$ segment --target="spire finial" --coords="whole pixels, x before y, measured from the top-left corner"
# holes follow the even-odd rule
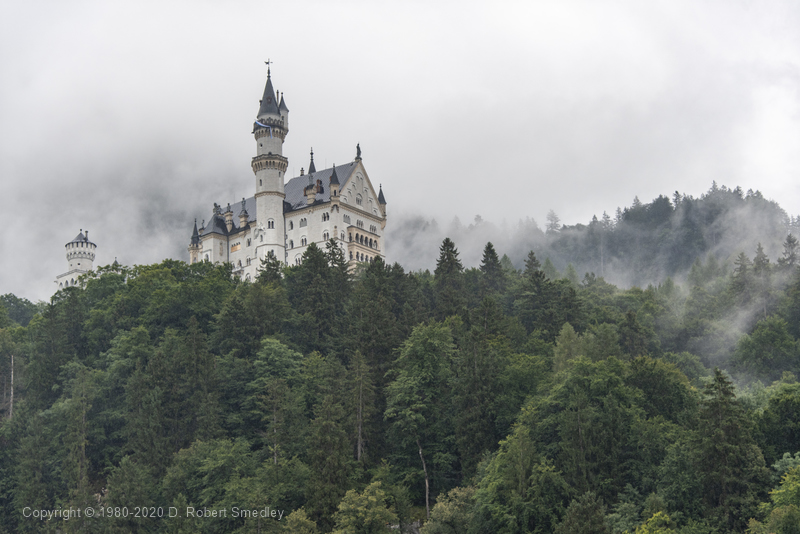
[[[357,150],[356,160],[361,160],[361,154],[360,143],[357,143],[356,151]]]
[[[272,63],[269,58],[268,59],[265,63],[268,67],[268,78],[269,78],[271,73],[270,72],[270,64]]]
[[[311,148],[310,157],[310,163],[308,169],[308,173],[311,174],[316,172],[316,166],[315,168],[314,158],[313,147]]]

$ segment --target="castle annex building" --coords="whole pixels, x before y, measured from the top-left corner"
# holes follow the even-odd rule
[[[204,261],[232,263],[235,274],[246,280],[254,279],[261,262],[270,252],[286,264],[299,264],[306,249],[312,242],[324,250],[327,240],[333,239],[351,262],[368,262],[384,253],[383,233],[386,223],[386,203],[382,190],[375,191],[362,161],[360,147],[356,147],[356,157],[352,162],[317,171],[312,152],[307,175],[301,170],[300,175],[286,180],[287,158],[282,155],[282,148],[288,131],[288,108],[282,95],[274,90],[268,66],[267,82],[253,128],[257,151],[251,162],[254,178],[254,195],[223,207],[215,202],[211,217],[198,228],[195,223],[189,247],[190,263]]]
[[[58,275],[55,281],[59,289],[76,285],[80,276],[92,270],[93,264],[95,257],[96,244],[89,241],[88,236],[88,230],[84,233],[82,228],[78,235],[71,241],[65,245],[68,269],[65,273]]]

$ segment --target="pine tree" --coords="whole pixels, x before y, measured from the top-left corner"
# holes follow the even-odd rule
[[[458,257],[459,255],[454,243],[450,238],[445,238],[440,248],[440,254],[434,274],[434,280],[436,308],[436,316],[443,319],[452,315],[457,315],[462,313],[465,306],[463,275],[463,266]]]
[[[497,254],[491,242],[488,242],[484,249],[480,270],[483,274],[482,281],[482,293],[483,295],[504,293],[506,286],[506,277]]]
[[[715,369],[713,380],[704,387],[699,419],[699,432],[694,446],[697,456],[696,471],[704,486],[703,501],[707,515],[716,518],[719,523],[732,531],[739,532],[745,528],[748,518],[755,515],[758,502],[763,499],[763,489],[769,481],[769,473],[765,466],[761,452],[751,437],[750,424],[744,411],[736,398],[733,384],[719,369]]]

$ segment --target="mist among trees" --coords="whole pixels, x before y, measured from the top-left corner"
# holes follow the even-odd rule
[[[699,200],[678,195],[632,206],[584,225],[564,227],[553,212],[544,231],[531,220],[501,235],[486,221],[444,232],[423,221],[394,230],[395,252],[405,246],[435,258],[435,269],[411,271],[379,260],[349,269],[336,243],[309,247],[300,266],[285,267],[270,257],[253,283],[233,279],[230,266],[168,260],[156,265],[101,267],[45,303],[34,304],[12,294],[0,298],[0,378],[2,385],[0,443],[0,532],[390,532],[394,528],[425,533],[794,533],[800,521],[800,275],[796,221],[759,194],[714,187]],[[112,517],[43,521],[24,516],[24,509],[91,508],[172,507],[182,512],[173,518]],[[185,509],[275,509],[283,517],[187,517]]]

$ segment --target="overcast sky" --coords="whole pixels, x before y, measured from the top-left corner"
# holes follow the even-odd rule
[[[478,214],[499,224],[530,216],[542,224],[550,208],[570,225],[630,204],[635,195],[645,202],[677,190],[698,197],[712,182],[760,190],[793,215],[800,213],[800,6],[796,1],[459,2],[83,1],[49,1],[5,2],[0,19],[0,197],[5,207],[0,264],[0,290],[35,300],[51,297],[55,276],[67,269],[63,245],[85,228],[98,246],[96,263],[146,264],[168,258],[185,259],[193,220],[207,218],[214,201],[222,204],[254,194],[250,159],[256,152],[251,130],[266,78],[265,59],[271,59],[274,86],[285,94],[291,128],[283,150],[295,175],[308,164],[308,149],[314,148],[318,168],[351,161],[359,142],[371,181],[384,185],[391,225],[417,212],[446,224],[456,216],[466,223]]]

